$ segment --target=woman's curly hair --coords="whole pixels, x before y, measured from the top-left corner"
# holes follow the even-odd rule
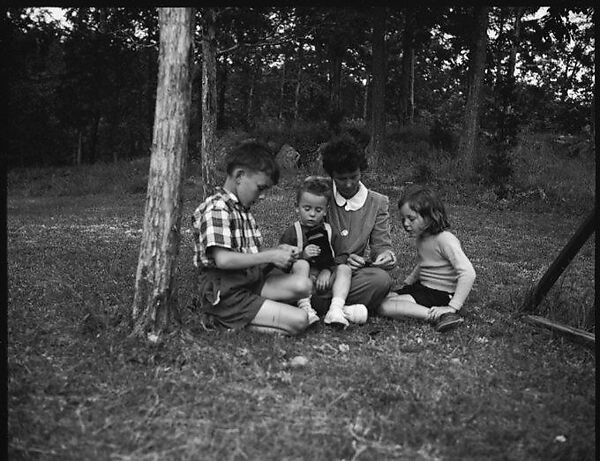
[[[332,177],[333,172],[342,173],[353,172],[357,170],[364,172],[368,167],[367,159],[364,151],[360,149],[354,140],[348,135],[344,134],[333,138],[322,147],[321,152],[323,167],[326,172]]]

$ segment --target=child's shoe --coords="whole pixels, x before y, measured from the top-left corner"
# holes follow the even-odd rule
[[[330,307],[325,317],[324,322],[326,324],[334,326],[341,327],[345,328],[350,324],[344,315],[342,308],[336,307]]]
[[[362,324],[366,323],[368,316],[368,311],[365,305],[361,304],[355,304],[353,305],[345,305],[342,309],[344,315],[346,319],[350,322],[355,323]]]
[[[464,321],[462,317],[461,317],[455,313],[446,313],[441,315],[438,320],[434,324],[434,329],[438,332],[443,332],[448,331],[456,327]]]
[[[307,313],[308,319],[308,325],[310,326],[319,321],[320,319],[317,314],[315,310],[311,307],[307,306],[303,307],[300,308],[305,311]]]

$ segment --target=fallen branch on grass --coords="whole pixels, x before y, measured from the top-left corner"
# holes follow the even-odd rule
[[[528,322],[538,326],[542,326],[558,332],[562,334],[565,334],[582,340],[588,344],[595,344],[595,334],[559,323],[539,316],[531,315],[527,315],[523,318]]]

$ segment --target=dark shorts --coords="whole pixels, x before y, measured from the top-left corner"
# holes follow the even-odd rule
[[[412,296],[419,305],[427,307],[440,306],[447,306],[453,295],[453,293],[443,291],[430,288],[423,285],[419,282],[406,286],[394,292],[401,295],[406,294]]]
[[[198,287],[199,301],[201,313],[208,315],[217,325],[230,329],[238,329],[247,326],[256,316],[266,299],[260,295],[265,281],[264,271],[259,265],[243,270],[204,269],[198,272]]]

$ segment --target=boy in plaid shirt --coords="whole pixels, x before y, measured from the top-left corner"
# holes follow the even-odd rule
[[[278,271],[268,272],[273,266],[282,270],[288,269],[299,257],[297,249],[290,245],[281,245],[276,248],[262,249],[262,236],[250,211],[251,205],[264,197],[264,192],[279,180],[279,168],[269,147],[260,142],[244,142],[226,156],[227,174],[225,184],[203,202],[195,211],[192,218],[193,222],[195,247],[194,263],[199,269],[199,295],[202,311],[211,317],[220,326],[231,329],[247,327],[259,331],[297,335],[308,327],[307,315],[305,311],[291,304],[310,295],[312,288],[311,279],[295,274],[288,274]]]

